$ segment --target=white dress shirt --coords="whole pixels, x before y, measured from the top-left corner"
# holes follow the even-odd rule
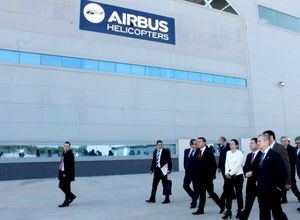
[[[232,152],[231,150],[229,151],[228,151],[226,155],[225,170],[225,174],[228,174],[232,176],[234,175],[238,175],[243,174],[243,168],[242,166],[244,162],[244,158],[243,153],[239,150],[234,151],[236,152]]]
[[[195,149],[191,148],[190,147],[190,151],[188,155],[188,158],[193,157],[196,151]]]
[[[275,140],[270,146],[270,147],[272,150],[275,144]]]

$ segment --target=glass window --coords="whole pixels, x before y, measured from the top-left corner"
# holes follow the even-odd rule
[[[91,60],[85,59],[83,60],[82,61],[82,67],[83,69],[92,70],[98,70],[98,65],[99,65],[98,61],[94,60]]]
[[[9,62],[19,62],[19,52],[6,50],[0,50],[0,61]]]
[[[242,87],[247,87],[247,83],[245,79],[236,79],[236,85]]]
[[[236,85],[236,78],[230,77],[225,77],[225,84],[232,85]]]
[[[213,8],[218,10],[223,11],[234,14],[238,15],[238,13],[236,9],[234,9],[234,6],[227,0],[185,0],[187,1],[196,3],[201,5],[205,7]]]
[[[174,70],[174,79],[182,79],[186,80],[187,78],[187,72],[185,71],[178,70]]]
[[[300,33],[300,18],[283,13],[266,7],[259,5],[258,6],[258,12],[260,21],[264,23],[276,26],[282,28],[292,31]]]
[[[121,73],[130,74],[131,72],[131,68],[130,64],[116,63],[116,72]]]
[[[21,52],[20,55],[20,63],[31,64],[36,64],[40,65],[41,63],[41,55],[39,54],[31,53]]]
[[[224,84],[225,82],[225,77],[216,75],[214,75],[213,78],[213,82],[217,84]]]
[[[65,67],[70,68],[74,68],[81,69],[82,67],[81,63],[81,59],[77,58],[67,57],[62,57],[62,66]]]
[[[200,73],[192,72],[188,72],[188,80],[195,81],[201,81],[201,74]]]
[[[42,55],[42,57],[41,61],[42,65],[51,66],[56,66],[60,67],[61,65],[61,58],[60,56],[46,55]]]
[[[204,82],[212,83],[213,81],[213,76],[209,74],[201,74],[201,81]]]
[[[174,78],[174,70],[170,69],[167,69],[161,68],[161,76],[162,78],[166,78],[170,79]]]
[[[147,76],[160,77],[161,77],[161,69],[160,68],[152,67],[148,67],[147,70]]]
[[[99,61],[99,71],[110,72],[115,72],[115,63],[106,61]]]
[[[145,68],[146,70],[145,66],[139,65],[131,65],[131,73],[135,75],[145,75],[145,71],[146,73]]]

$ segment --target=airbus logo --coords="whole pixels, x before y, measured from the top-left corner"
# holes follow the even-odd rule
[[[103,8],[98,4],[94,3],[90,3],[86,5],[83,10],[84,17],[90,22],[95,24],[100,23],[104,20],[105,16],[105,12]]]

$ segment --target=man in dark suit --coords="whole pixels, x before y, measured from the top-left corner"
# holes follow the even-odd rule
[[[58,173],[59,179],[59,187],[65,194],[65,198],[64,202],[58,207],[65,207],[69,206],[69,204],[73,202],[73,201],[76,197],[71,191],[71,182],[76,180],[75,179],[75,170],[74,155],[71,149],[71,143],[67,141],[67,142],[64,143],[64,150],[62,155],[60,164],[59,169],[59,175]]]
[[[230,148],[230,144],[228,143],[226,138],[222,136],[222,137],[219,138],[219,159],[218,168],[222,175],[224,180],[223,188],[223,192],[221,196],[221,200],[225,203],[225,182],[226,178],[225,173],[225,167],[226,157],[227,151],[231,150]],[[232,198],[236,198],[235,192],[233,188],[231,189],[227,187],[228,189],[232,191]]]
[[[153,179],[151,195],[149,200],[146,200],[146,202],[151,203],[155,203],[155,199],[156,195],[157,187],[161,179],[163,186],[165,190],[168,186],[168,180],[167,175],[164,175],[161,169],[162,168],[167,164],[168,168],[168,174],[171,173],[172,169],[172,164],[171,155],[169,150],[165,148],[163,142],[159,139],[156,143],[156,149],[153,153],[153,157],[151,167],[151,172],[154,176]],[[165,195],[165,200],[161,203],[165,204],[170,203],[169,195]]]
[[[204,214],[204,209],[206,201],[206,192],[209,192],[208,193],[215,203],[220,207],[222,213],[224,211],[225,207],[225,205],[214,191],[214,188],[213,181],[216,177],[216,174],[217,166],[215,157],[211,149],[206,146],[206,139],[203,137],[199,137],[198,140],[198,144],[199,150],[198,159],[196,167],[196,173],[197,191],[199,194],[199,203],[198,210],[192,214],[197,215]]]
[[[274,220],[286,220],[288,219],[286,215],[283,211],[281,205],[281,196],[282,192],[285,188],[286,180],[288,174],[284,166],[284,163],[280,155],[276,151],[271,148],[270,143],[270,136],[267,134],[263,134],[258,137],[258,142],[260,149],[262,152],[261,158],[259,164],[258,174],[257,181],[258,197],[260,214],[260,220],[271,220],[271,210]]]
[[[296,153],[296,160],[297,174],[300,179],[300,136],[298,136],[295,138],[296,150],[297,148]],[[300,213],[300,206],[298,209],[297,207],[297,211],[299,211]]]
[[[184,150],[184,161],[185,175],[183,183],[183,188],[192,199],[191,206],[189,207],[194,208],[197,206],[198,195],[196,193],[196,181],[195,176],[196,178],[195,169],[198,157],[199,151],[196,139],[191,139],[190,142],[190,148]],[[193,186],[193,191],[190,186],[191,182]]]
[[[290,146],[290,141],[287,137],[283,136],[282,138],[281,136],[281,144],[284,146],[288,153],[291,170],[291,190],[295,196],[296,196],[298,201],[300,202],[300,193],[297,187],[296,182],[296,163],[297,149],[291,145]],[[282,196],[282,203],[287,203],[287,190],[284,190]]]
[[[259,169],[259,164],[262,153],[259,149],[257,142],[257,138],[252,138],[250,142],[250,146],[251,152],[247,156],[245,164],[243,168],[245,177],[247,178],[246,192],[245,207],[243,211],[241,213],[240,219],[244,220],[248,219],[253,206],[253,204],[257,195],[257,186],[256,186],[258,167]]]
[[[285,187],[287,191],[288,190],[291,188],[291,169],[288,154],[287,150],[280,144],[276,142],[276,137],[274,132],[270,130],[268,130],[263,133],[263,134],[267,134],[270,138],[270,145],[271,149],[278,153],[282,159],[284,163],[284,165],[287,175]]]

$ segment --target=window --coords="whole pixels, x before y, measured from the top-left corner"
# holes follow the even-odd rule
[[[282,28],[299,33],[300,33],[300,18],[289,15],[272,9],[259,5],[258,6],[258,10],[259,18],[262,23],[264,23],[276,26]]]
[[[61,65],[61,57],[57,56],[49,55],[42,55],[42,59],[41,62],[42,60],[41,64],[43,65],[52,66],[56,66],[60,67]]]
[[[29,64],[36,64],[40,65],[41,63],[41,55],[39,54],[31,53],[21,52],[20,55],[20,63]]]
[[[98,70],[98,61],[94,60],[91,60],[85,59],[83,60],[82,61],[82,67],[83,69],[92,70]]]
[[[227,12],[232,14],[239,15],[238,11],[235,9],[233,5],[226,0],[185,0],[187,1],[199,4],[205,7],[213,8],[219,10]]]
[[[168,79],[187,80],[189,81],[228,85],[236,87],[247,87],[247,80],[242,78],[233,77],[227,76],[222,76],[214,74],[203,73],[199,72],[193,72],[175,69],[171,69],[151,66],[147,66],[115,62],[88,59],[53,55],[42,54],[19,51],[12,51],[8,50],[0,49],[0,62],[5,62],[20,63],[37,65],[54,66],[65,68],[81,69],[98,71],[102,72],[117,73],[128,74],[140,76],[157,77]]]
[[[78,68],[78,69],[82,68],[81,59],[77,58],[67,57],[62,57],[62,67],[73,68]]]
[[[115,72],[115,63],[111,62],[103,61],[99,61],[99,71],[110,72]]]
[[[6,62],[19,62],[19,53],[15,51],[4,50],[0,50],[0,60]]]

